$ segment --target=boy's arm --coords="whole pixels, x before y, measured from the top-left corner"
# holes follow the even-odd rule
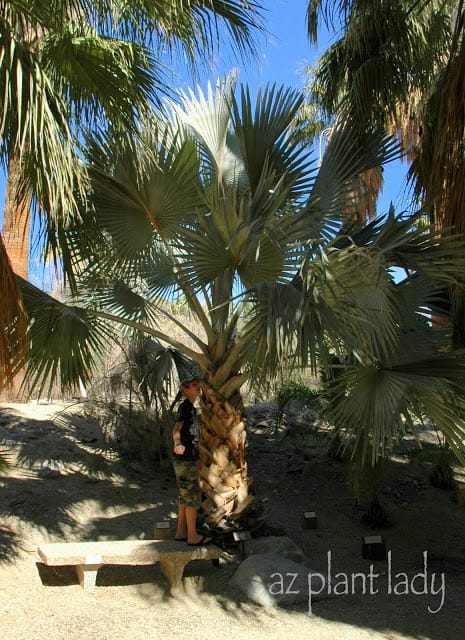
[[[185,449],[181,442],[181,430],[183,425],[183,421],[177,421],[174,425],[172,434],[173,438],[173,448],[174,452],[181,456],[184,453]]]

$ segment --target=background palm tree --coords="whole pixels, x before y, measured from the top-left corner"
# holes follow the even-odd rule
[[[219,24],[224,23],[232,36],[233,44],[242,55],[254,54],[254,32],[261,28],[259,4],[255,2],[163,0],[151,3],[110,1],[105,3],[76,0],[24,2],[20,0],[0,2],[2,17],[0,25],[0,94],[2,107],[0,121],[0,156],[8,172],[3,228],[0,240],[2,256],[6,247],[14,272],[27,279],[31,207],[38,216],[38,225],[46,242],[46,252],[59,262],[70,285],[74,287],[73,272],[63,255],[61,241],[65,228],[78,213],[79,203],[85,192],[87,178],[84,164],[80,160],[85,139],[111,127],[114,135],[134,135],[136,122],[168,92],[164,62],[158,55],[159,49],[171,55],[184,54],[193,69],[197,60],[206,60],[219,42]],[[7,337],[14,337],[24,325],[23,317],[14,330],[2,336],[0,361],[2,381],[11,373],[10,357],[17,351]],[[14,288],[9,286],[9,319],[14,322],[20,307]],[[9,262],[3,259],[1,276],[4,289],[12,281]]]
[[[205,510],[212,525],[230,527],[251,504],[246,461],[246,425],[241,392],[245,384],[259,386],[299,366],[325,367],[330,377],[335,365],[347,372],[333,389],[332,419],[338,429],[352,433],[355,453],[383,456],[407,426],[415,427],[411,415],[421,415],[428,408],[459,454],[463,449],[463,366],[459,353],[442,359],[443,333],[425,322],[424,308],[433,304],[438,287],[463,277],[463,244],[390,216],[347,235],[342,226],[343,210],[356,175],[395,156],[396,150],[386,136],[373,129],[362,142],[351,120],[334,131],[318,172],[309,164],[293,122],[303,97],[293,90],[266,88],[253,103],[246,87],[236,98],[232,77],[203,94],[186,96],[165,127],[146,124],[144,144],[138,149],[103,140],[89,152],[92,209],[82,211],[82,221],[65,235],[81,296],[66,305],[22,281],[24,299],[31,319],[29,365],[29,381],[43,387],[58,376],[65,387],[90,378],[97,358],[121,327],[148,335],[188,356],[203,376],[201,470]],[[167,303],[180,294],[202,329],[194,333],[171,311]],[[389,268],[401,264],[409,275],[401,285],[394,284]]]
[[[397,0],[393,1],[310,0],[308,4],[308,26],[310,39],[316,43],[320,18],[331,28],[342,26],[342,35],[331,45],[311,72],[313,77],[309,85],[310,101],[314,100],[328,117],[349,111],[359,120],[362,129],[376,122],[397,134],[406,157],[411,164],[409,174],[414,187],[414,193],[435,225],[445,232],[464,233],[465,225],[462,205],[465,195],[465,121],[465,93],[463,83],[463,72],[465,56],[465,7],[462,0],[436,1]],[[453,342],[456,347],[465,347],[465,301],[463,289],[452,286],[450,292],[454,329]]]

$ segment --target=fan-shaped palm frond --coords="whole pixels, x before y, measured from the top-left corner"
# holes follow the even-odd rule
[[[220,182],[224,179],[235,180],[237,175],[241,170],[241,158],[230,149],[228,136],[231,122],[231,105],[237,77],[236,73],[232,72],[222,80],[217,82],[215,88],[208,84],[207,95],[205,95],[199,87],[198,98],[192,91],[189,95],[181,94],[181,104],[171,103],[171,107],[176,125],[177,130],[183,130],[183,138],[191,135],[196,142],[200,141],[204,161],[209,169],[210,181],[215,174]]]
[[[416,433],[416,426],[427,416],[444,435],[458,457],[464,460],[463,441],[465,430],[465,406],[463,394],[464,370],[464,353],[457,352],[453,355],[438,354],[428,361],[414,360],[400,364],[380,364],[376,367],[348,367],[331,387],[327,417],[340,433],[350,433],[354,440],[351,451],[361,450],[365,456],[369,450],[374,461],[385,456],[406,432]],[[415,333],[407,336],[410,353],[417,353],[421,343],[413,345],[412,340],[425,337]],[[399,352],[403,345],[399,343]]]
[[[141,339],[140,336],[131,346],[128,353],[132,374],[136,380],[139,389],[145,399],[147,405],[154,404],[161,398],[167,409],[169,398],[173,396],[173,378],[175,374],[177,380],[181,381],[199,374],[198,368],[188,357],[176,350],[162,345],[159,341],[147,337]]]
[[[354,218],[360,205],[360,199],[355,196],[352,203],[353,185],[371,170],[399,157],[400,151],[394,139],[380,129],[375,127],[361,131],[358,123],[351,116],[339,120],[332,129],[330,138],[317,175],[307,206],[308,211],[311,215],[312,232],[316,239],[321,235],[329,239],[341,228],[341,222],[346,223],[351,213]]]
[[[43,390],[58,380],[63,388],[71,389],[79,383],[80,378],[85,384],[90,380],[97,363],[111,335],[110,331],[94,316],[86,313],[85,309],[62,303],[22,279],[20,284],[26,310],[30,319],[29,337],[30,347],[26,362],[27,370],[24,383]]]

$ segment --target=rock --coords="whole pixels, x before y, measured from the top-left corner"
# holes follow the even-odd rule
[[[296,451],[288,458],[287,465],[287,473],[292,474],[303,473],[305,459],[302,451]]]
[[[314,447],[308,446],[304,446],[302,451],[303,451],[304,460],[307,461],[313,461],[317,455],[316,451],[315,451]]]
[[[39,469],[38,472],[39,477],[44,478],[57,478],[62,475],[62,471],[61,467],[58,463],[54,462],[50,462],[42,465]]]
[[[264,536],[262,537],[254,538],[245,542],[245,553],[246,557],[259,554],[276,554],[292,561],[305,564],[305,555],[297,544],[287,536]]]
[[[270,553],[253,555],[245,559],[240,565],[231,580],[231,584],[235,585],[254,602],[264,607],[272,607],[295,604],[309,601],[309,575],[316,573],[304,565],[292,561],[278,554]],[[312,601],[319,600],[326,590],[317,575],[315,577],[312,596]],[[318,596],[316,592],[321,590],[322,594]]]
[[[137,461],[129,461],[126,465],[127,469],[132,472],[138,475],[142,475],[146,474],[147,470],[142,464]]]
[[[26,497],[17,497],[19,498],[15,499],[9,503],[9,506],[14,509],[22,505],[26,502]]]

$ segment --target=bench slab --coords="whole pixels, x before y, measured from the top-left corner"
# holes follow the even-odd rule
[[[185,543],[173,540],[126,540],[122,541],[66,542],[42,544],[38,546],[38,554],[41,560],[48,566],[75,566],[80,585],[87,591],[94,591],[98,569],[104,565],[148,565],[160,562],[161,571],[167,579],[172,591],[181,585],[183,573],[186,564],[193,560],[218,560],[221,555],[221,550],[212,544],[201,546],[189,546]]]

